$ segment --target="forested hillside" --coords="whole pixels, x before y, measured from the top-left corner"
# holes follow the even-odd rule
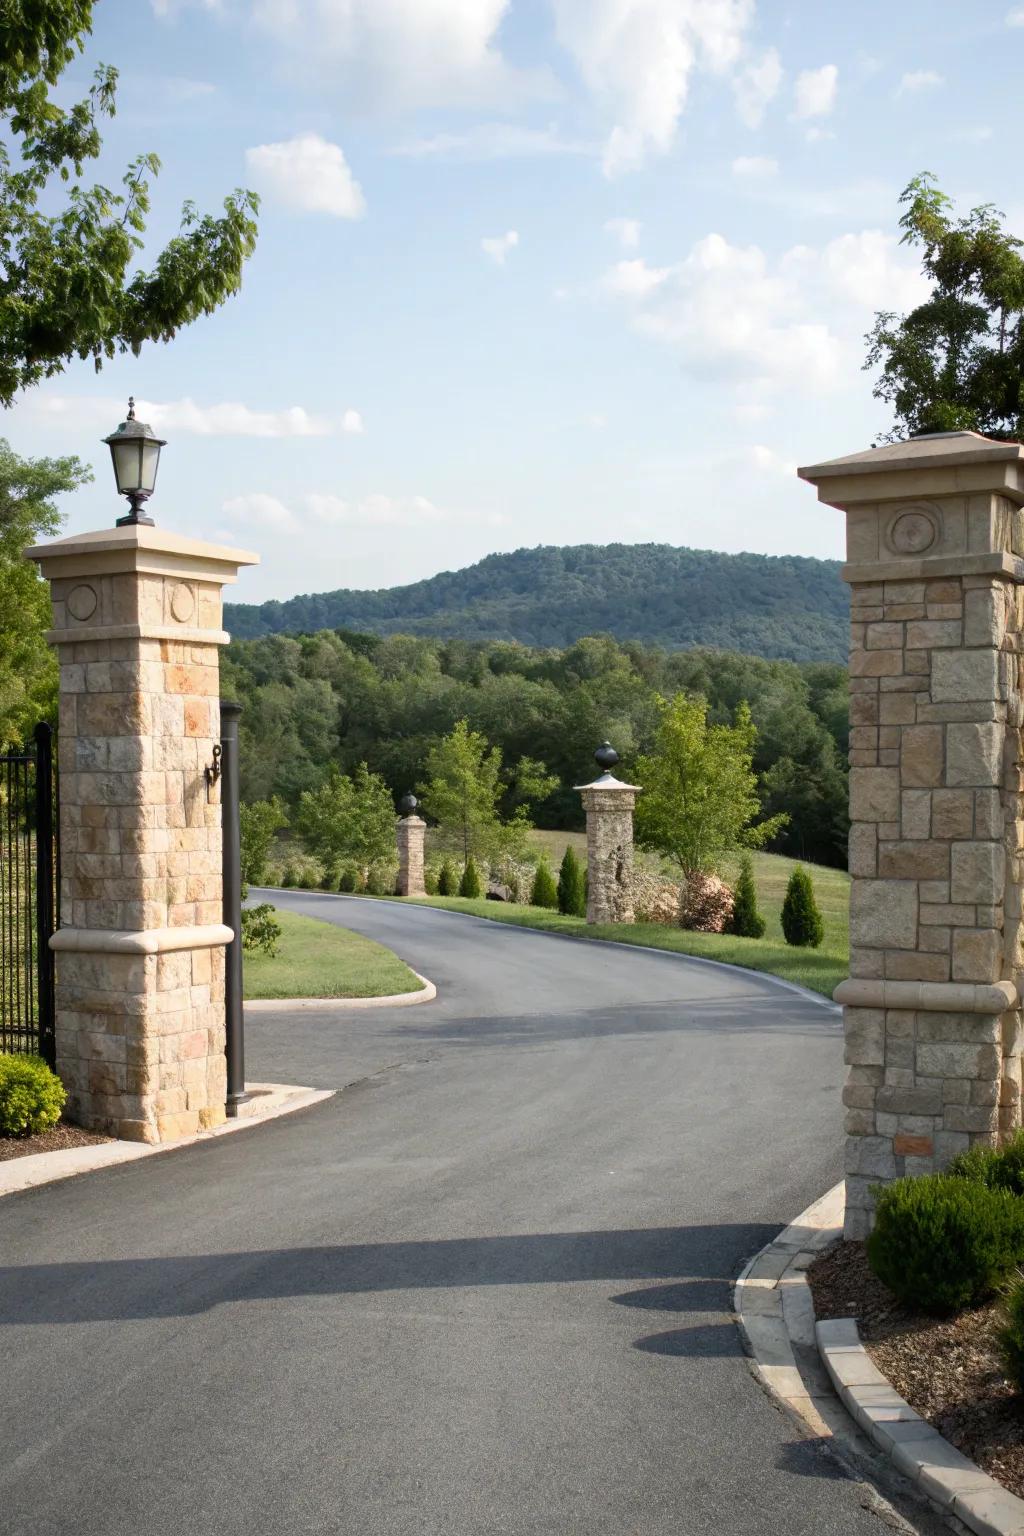
[[[401,633],[472,640],[512,640],[534,646],[568,646],[584,635],[602,633],[674,649],[703,646],[800,661],[844,660],[847,654],[848,596],[837,563],[793,556],[734,555],[655,544],[543,546],[493,555],[463,570],[443,573],[412,585],[373,591],[341,590],[257,605],[226,605],[226,627],[238,638],[342,628],[381,634]]]
[[[509,768],[524,756],[540,760],[558,777],[560,788],[533,811],[540,827],[582,827],[580,797],[571,787],[595,776],[594,746],[609,737],[622,754],[624,777],[638,753],[650,750],[657,717],[656,698],[682,691],[705,695],[715,720],[729,720],[739,700],[748,701],[759,734],[755,759],[764,813],[788,812],[791,825],[772,846],[779,851],[845,867],[847,820],[846,758],[848,707],[845,668],[833,663],[801,664],[705,650],[669,651],[601,636],[583,638],[564,650],[530,648],[509,642],[441,641],[404,635],[385,637],[328,631],[297,638],[279,635],[231,643],[223,662],[223,693],[242,702],[242,798],[252,800],[278,795],[294,807],[302,790],[320,785],[333,762],[348,771],[362,761],[384,777],[396,799],[423,780],[428,751],[462,718],[500,748]],[[507,811],[514,809],[514,777]]]

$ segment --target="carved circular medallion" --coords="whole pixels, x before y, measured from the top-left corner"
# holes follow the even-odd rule
[[[98,599],[95,589],[87,583],[82,583],[74,587],[68,595],[66,602],[67,611],[71,617],[80,622],[88,620],[94,613],[97,607]]]
[[[170,597],[170,610],[174,619],[181,623],[186,623],[193,615],[195,604],[194,595],[189,586],[183,583],[178,583],[172,590]]]
[[[900,511],[895,517],[888,531],[888,542],[892,550],[898,553],[911,555],[924,553],[935,544],[939,533],[938,519],[934,512],[924,506],[913,506]]]

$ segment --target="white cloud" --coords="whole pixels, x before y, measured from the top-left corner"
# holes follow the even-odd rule
[[[517,231],[509,230],[504,235],[493,237],[483,237],[480,242],[481,250],[499,266],[504,266],[509,251],[519,245],[519,236]]]
[[[201,405],[188,396],[177,401],[158,402],[139,399],[136,404],[137,417],[162,431],[201,436],[236,436],[260,438],[327,437],[338,433],[357,434],[364,430],[360,412],[350,408],[337,419],[311,413],[299,405],[275,411],[257,410],[239,402],[223,402]],[[50,420],[65,420],[111,429],[124,417],[125,403],[123,399],[106,396],[67,396],[37,392],[27,397],[20,408],[29,414]]]
[[[731,168],[734,175],[745,178],[760,179],[777,175],[779,167],[776,159],[762,156],[736,157],[731,163]]]
[[[594,156],[600,154],[600,146],[591,141],[563,136],[555,124],[541,129],[506,123],[483,123],[457,133],[445,132],[399,144],[391,152],[396,155],[414,159],[436,159],[472,162],[565,155]]]
[[[760,59],[747,65],[735,79],[733,85],[737,112],[742,122],[749,128],[756,129],[761,125],[767,108],[778,92],[783,76],[783,72],[778,53],[774,48],[769,48]]]
[[[574,59],[585,84],[610,115],[613,125],[606,144],[603,163],[606,175],[613,176],[638,167],[650,152],[666,152],[672,144],[694,70],[724,73],[737,62],[754,10],[754,0],[552,0],[558,41]]]
[[[606,232],[614,236],[624,249],[634,249],[638,247],[642,225],[638,220],[627,218],[613,218],[606,221],[603,227]]]
[[[830,114],[835,104],[838,81],[838,68],[829,63],[815,70],[802,71],[797,77],[794,93],[794,115],[797,121]]]
[[[231,498],[223,502],[222,511],[234,522],[252,524],[260,527],[271,528],[291,527],[295,524],[294,514],[284,503],[269,494],[256,492]]]
[[[314,133],[306,133],[288,141],[249,148],[246,152],[247,166],[258,188],[268,193],[284,206],[303,212],[320,212],[347,219],[358,219],[365,213],[366,205],[359,183],[355,181],[341,148]]]
[[[311,523],[326,527],[356,526],[366,528],[428,528],[444,524],[473,523],[489,526],[499,526],[508,520],[500,514],[492,513],[467,515],[439,507],[427,497],[417,494],[392,496],[381,493],[373,493],[355,500],[349,500],[332,493],[308,493],[298,499],[297,510],[271,495],[258,491],[233,497],[223,502],[222,511],[233,522],[253,523],[263,527],[287,529],[309,528]]]
[[[943,75],[931,70],[920,70],[903,73],[896,91],[897,96],[917,93],[940,86],[945,83]]]
[[[343,433],[351,435],[362,435],[366,432],[364,422],[360,411],[348,407],[343,413],[341,420],[341,429]]]
[[[1008,27],[1015,28],[1019,28],[1024,27],[1024,7],[1015,7],[1007,12],[1005,18],[1005,23]]]

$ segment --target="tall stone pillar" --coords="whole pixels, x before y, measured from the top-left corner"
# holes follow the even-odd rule
[[[851,973],[834,994],[844,1006],[846,1049],[847,1237],[863,1237],[871,1223],[870,1185],[941,1168],[972,1143],[991,1144],[1020,1124],[1022,797],[1019,582],[1024,579],[1024,449],[966,432],[938,434],[851,455],[799,471],[825,502],[847,513],[847,566],[852,601],[850,783]]]
[[[590,784],[576,787],[580,793],[586,814],[587,842],[587,922],[591,924],[630,923],[634,918],[630,880],[633,862],[633,817],[638,787],[621,782],[610,772],[618,763],[618,754],[606,741],[594,755],[602,774]]]
[[[399,867],[397,894],[401,896],[421,896],[426,894],[424,875],[424,844],[426,824],[416,813],[418,802],[415,796],[410,793],[403,797],[400,807],[404,814],[397,824],[396,832]]]
[[[218,787],[204,773],[220,735],[218,648],[229,639],[221,628],[221,588],[257,556],[137,524],[61,539],[27,551],[51,584],[55,625],[48,636],[60,660],[60,726],[61,927],[55,935],[57,1065],[78,1123],[123,1138],[152,1142],[174,1139],[220,1123],[225,1117],[224,945],[233,935],[222,923],[221,820]]]

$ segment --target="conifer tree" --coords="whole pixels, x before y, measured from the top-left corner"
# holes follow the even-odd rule
[[[823,920],[815,899],[812,882],[802,865],[797,865],[790,876],[781,915],[783,931],[787,943],[796,947],[809,947],[816,948],[821,944],[824,934]]]
[[[739,936],[758,939],[764,936],[766,924],[757,907],[757,898],[753,875],[752,861],[748,854],[741,859],[739,876],[734,891],[734,902],[732,918],[732,931]]]
[[[584,872],[576,855],[571,846],[566,846],[560,868],[557,891],[558,910],[564,915],[586,917],[586,898]]]
[[[470,855],[463,871],[458,891],[459,896],[468,899],[478,899],[481,895],[481,880],[474,858]]]
[[[558,891],[554,877],[545,857],[542,857],[537,865],[531,890],[530,905],[538,907],[553,910],[558,908]]]
[[[445,859],[442,864],[438,876],[437,893],[442,896],[454,896],[458,889],[458,881],[455,870],[450,860]]]

